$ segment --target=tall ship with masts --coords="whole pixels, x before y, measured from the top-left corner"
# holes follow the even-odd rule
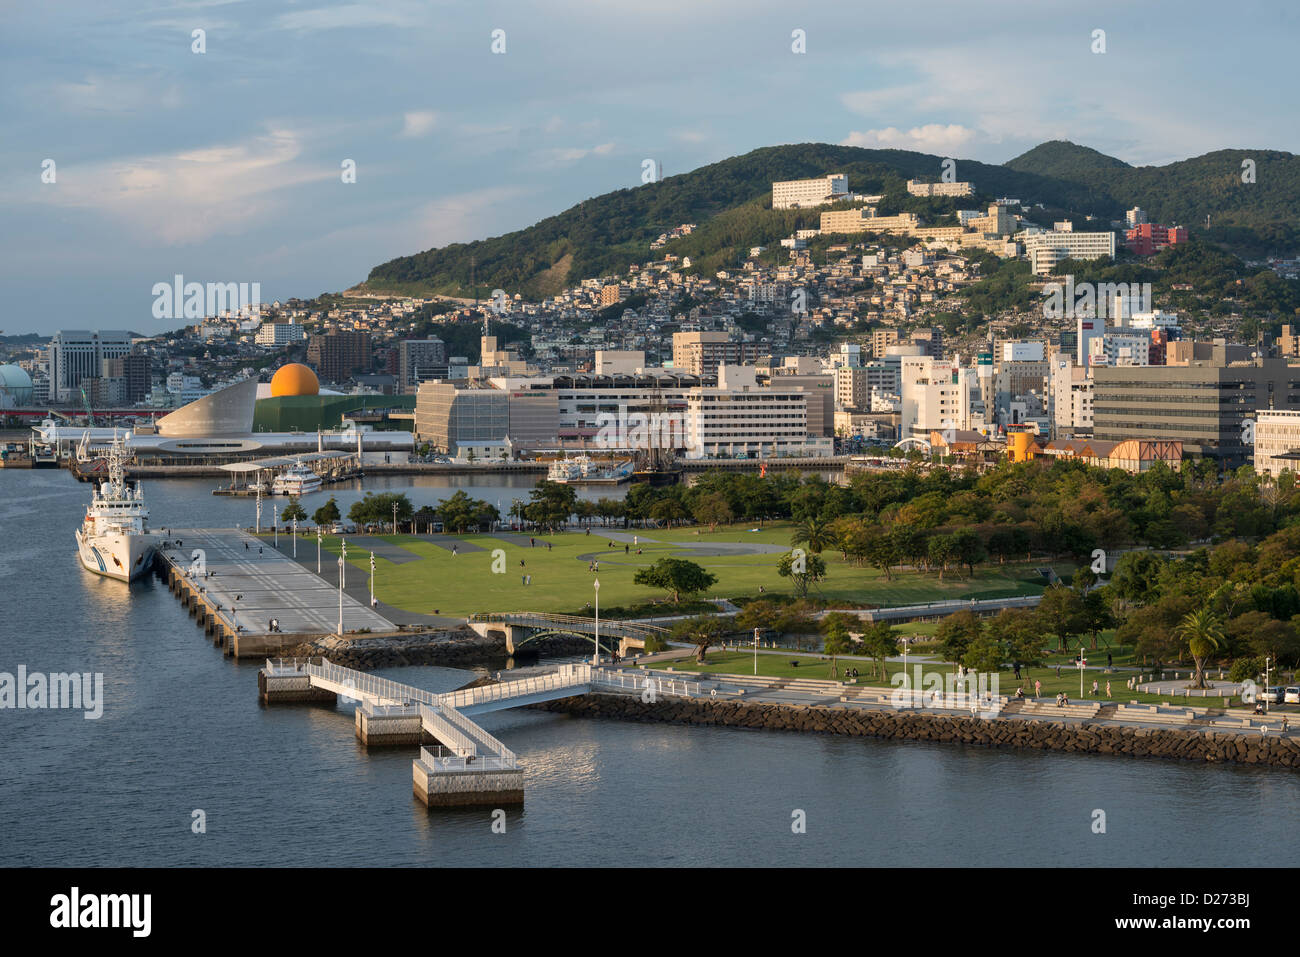
[[[129,452],[124,441],[116,439],[106,452],[108,479],[97,485],[82,524],[75,533],[80,561],[87,570],[107,577],[130,582],[148,571],[160,537],[148,530],[148,510],[144,502],[142,485],[138,481],[130,485],[125,478],[125,468]]]

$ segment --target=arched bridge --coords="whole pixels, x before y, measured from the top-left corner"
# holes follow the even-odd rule
[[[470,615],[468,625],[479,634],[485,637],[494,632],[504,634],[508,653],[513,654],[517,648],[532,640],[555,635],[573,636],[594,639],[598,632],[601,649],[616,650],[625,657],[630,649],[644,649],[646,638],[653,636],[666,636],[669,630],[664,627],[637,622],[616,620],[602,620],[597,624],[596,618],[542,613],[520,612],[516,613],[490,613]]]

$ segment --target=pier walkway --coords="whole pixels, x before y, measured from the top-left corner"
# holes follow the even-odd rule
[[[518,647],[536,638],[556,634],[595,638],[598,631],[602,647],[612,649],[612,639],[618,639],[620,655],[626,656],[630,649],[644,649],[646,638],[653,636],[667,636],[669,628],[645,622],[611,619],[598,622],[593,618],[578,616],[528,612],[475,614],[466,619],[470,628],[485,637],[493,632],[504,633],[508,653],[513,654]]]
[[[186,599],[229,638],[237,656],[261,655],[325,634],[337,633],[339,618],[339,588],[245,531],[228,529],[174,529],[169,529],[169,542],[159,551],[161,566],[174,592],[184,590]],[[396,631],[395,624],[346,593],[343,597],[343,622],[345,633],[367,628],[372,632]],[[364,582],[364,572],[353,570]]]
[[[565,664],[550,673],[438,694],[324,661],[297,659],[268,660],[259,674],[259,693],[262,703],[358,701],[355,717],[357,737],[368,746],[425,744],[413,765],[413,790],[427,806],[515,803],[523,801],[523,779],[516,755],[468,716],[575,696],[594,690],[697,698],[705,694],[707,682],[657,674],[633,674],[581,664]]]

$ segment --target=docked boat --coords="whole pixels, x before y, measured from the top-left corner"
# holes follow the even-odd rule
[[[75,533],[80,561],[90,572],[123,581],[131,581],[143,575],[149,568],[160,538],[147,528],[148,510],[145,505],[141,483],[128,484],[125,479],[125,466],[128,453],[125,442],[117,441],[107,450],[107,479],[97,485],[83,522]]]
[[[620,484],[630,479],[632,472],[632,462],[623,462],[597,466],[588,455],[584,454],[554,462],[548,470],[548,480],[563,484]]]
[[[321,477],[300,461],[278,475],[273,482],[272,489],[272,495],[283,495],[302,496],[318,490],[324,485]]]

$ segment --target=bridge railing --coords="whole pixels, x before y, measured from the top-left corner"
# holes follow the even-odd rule
[[[438,705],[439,695],[393,681],[377,675],[368,675],[361,671],[328,662],[317,664],[304,661],[300,670],[304,674],[342,685],[349,690],[355,689],[358,694],[348,694],[348,697],[360,698],[364,694],[391,702],[428,705]]]
[[[455,692],[442,696],[442,702],[454,708],[460,708],[537,693],[561,689],[589,683],[591,670],[589,665],[570,664],[562,666],[557,672],[530,678],[508,681]]]
[[[518,766],[516,757],[507,751],[508,756],[467,758],[453,755],[439,755],[432,752],[426,747],[421,749],[421,762],[435,772],[481,771],[502,770],[515,770]]]
[[[485,757],[497,756],[512,762],[516,761],[515,754],[499,740],[469,718],[447,705],[443,705],[438,711],[447,722],[456,726],[462,733],[470,738],[479,746],[478,751],[479,755]]]
[[[421,704],[419,709],[422,725],[433,734],[445,746],[449,748],[459,757],[470,757],[478,755],[478,744],[451,719],[447,709],[431,707]]]
[[[619,688],[623,690],[638,692],[651,689],[657,694],[684,697],[695,697],[703,694],[698,682],[666,677],[655,674],[618,671],[606,671],[598,668],[592,670],[591,684]]]
[[[481,613],[468,616],[468,621],[475,622],[511,624],[529,627],[566,626],[586,632],[595,632],[596,620],[592,617],[525,612],[521,613]],[[668,629],[660,626],[608,618],[599,623],[601,634],[618,635],[624,637],[644,637],[648,635],[666,633]]]

